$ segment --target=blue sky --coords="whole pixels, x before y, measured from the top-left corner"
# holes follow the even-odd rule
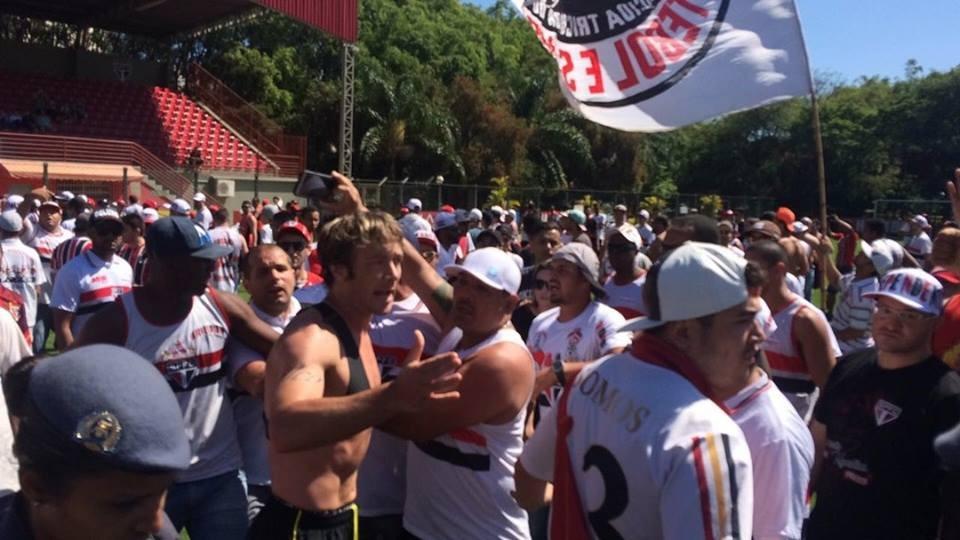
[[[911,2],[900,0],[796,0],[799,10],[814,71],[835,72],[849,83],[861,76],[879,75],[893,78],[902,77],[906,61],[914,57],[927,71],[934,70],[944,71],[960,64],[960,2],[956,0],[915,0]],[[472,3],[484,6],[492,4],[494,0],[471,0]]]

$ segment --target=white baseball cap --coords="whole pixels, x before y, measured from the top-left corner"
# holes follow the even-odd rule
[[[200,192],[196,193],[195,193],[193,197],[193,201],[200,202],[204,202],[206,201],[206,197],[204,193]]]
[[[24,201],[24,197],[16,194],[12,194],[7,197],[6,207],[5,210],[16,209]]]
[[[482,211],[477,208],[474,208],[470,210],[469,214],[471,221],[475,220],[476,221],[481,221],[483,217],[483,215]]]
[[[406,207],[412,211],[418,211],[422,210],[422,202],[416,198],[412,198],[407,201]]]
[[[159,214],[157,210],[153,208],[145,208],[142,213],[143,220],[145,224],[152,224],[160,218]]]
[[[745,259],[726,247],[706,243],[688,242],[670,252],[649,274],[645,285],[644,296],[648,296],[646,287],[657,287],[652,293],[657,297],[656,308],[649,316],[629,320],[620,330],[630,332],[654,328],[669,322],[689,320],[711,315],[745,302],[748,297],[747,283],[745,273],[747,263]]]
[[[21,231],[23,227],[23,222],[22,218],[16,210],[7,210],[0,213],[0,230],[7,232],[16,233]]]
[[[862,296],[872,298],[885,297],[893,299],[915,310],[920,311],[929,315],[938,316],[942,314],[943,288],[939,281],[930,274],[916,268],[903,268],[888,272],[880,281],[878,292],[866,293]]]
[[[650,219],[650,214],[648,210],[642,209],[639,213],[639,217],[640,217],[644,219]]]
[[[882,276],[894,267],[895,263],[895,259],[894,255],[886,243],[876,241],[870,244],[863,240],[860,240],[860,247],[861,251],[873,264],[878,275]]]
[[[171,213],[184,216],[189,214],[192,207],[188,202],[183,199],[178,198],[172,201],[170,209]]]
[[[616,228],[614,234],[619,234],[625,238],[628,241],[634,244],[638,251],[643,248],[643,241],[636,227],[629,223],[623,223],[620,227]]]
[[[916,215],[911,219],[911,223],[915,224],[921,227],[925,228],[929,226],[928,220],[922,215]]]
[[[521,278],[520,270],[509,254],[498,248],[492,247],[481,249],[471,252],[461,264],[448,266],[443,270],[448,277],[455,277],[464,271],[494,289],[505,291],[512,295],[517,295],[520,286]]]

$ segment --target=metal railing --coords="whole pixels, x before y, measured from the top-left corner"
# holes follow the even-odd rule
[[[39,160],[52,160],[91,163],[100,163],[136,166],[154,181],[178,196],[188,198],[194,194],[192,182],[140,145],[130,141],[30,134],[15,132],[0,132],[0,157]]]
[[[295,176],[299,174],[305,162],[306,150],[306,137],[286,134],[283,128],[250,103],[237,94],[228,86],[198,64],[190,64],[187,88],[191,96],[208,107],[227,124],[250,142],[278,167],[277,173],[284,176]]]

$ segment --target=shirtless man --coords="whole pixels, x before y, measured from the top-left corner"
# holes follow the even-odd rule
[[[775,222],[780,228],[781,236],[778,241],[787,253],[789,263],[788,271],[800,281],[800,290],[803,291],[810,268],[811,247],[799,238],[793,236],[795,217],[793,211],[785,207],[779,207],[776,213]]]
[[[403,259],[401,230],[394,220],[384,213],[340,213],[346,214],[322,228],[318,243],[329,293],[324,302],[301,312],[288,327],[268,358],[265,387],[265,406],[270,443],[269,452],[273,496],[252,524],[250,539],[303,538],[355,538],[357,470],[366,453],[372,428],[399,414],[459,397],[456,389],[462,376],[454,371],[460,366],[458,355],[451,353],[420,361],[424,338],[417,332],[418,345],[409,354],[404,368],[393,381],[382,385],[369,331],[372,316],[390,311]],[[345,177],[334,175],[341,184],[336,194],[339,205],[359,203],[359,195]]]

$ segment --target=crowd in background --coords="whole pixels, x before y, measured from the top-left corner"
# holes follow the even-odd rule
[[[661,346],[643,335],[662,337],[648,321],[682,321],[685,313],[714,315],[741,301],[749,305],[750,358],[757,363],[745,385],[725,386],[707,376],[706,387],[693,384],[739,426],[716,442],[704,439],[711,463],[704,467],[695,441],[696,464],[713,472],[657,496],[706,504],[699,531],[705,537],[739,537],[738,526],[762,538],[812,538],[882,538],[946,538],[958,513],[955,474],[945,470],[954,457],[934,453],[934,438],[960,422],[960,378],[952,374],[960,359],[960,229],[953,215],[933,231],[930,216],[915,215],[899,227],[877,220],[829,218],[828,226],[781,206],[751,217],[727,209],[714,216],[693,212],[674,217],[616,204],[607,215],[596,205],[549,212],[533,207],[441,208],[428,212],[419,199],[410,199],[394,218],[404,238],[438,279],[468,273],[484,285],[516,295],[508,317],[534,364],[533,383],[506,452],[509,463],[496,485],[516,482],[516,493],[500,493],[496,517],[477,507],[484,529],[463,537],[546,538],[551,498],[541,484],[555,483],[554,512],[563,489],[554,467],[555,440],[566,413],[584,405],[564,397],[576,384],[585,396],[590,381],[615,377],[610,358],[657,356]],[[238,214],[208,203],[203,194],[166,203],[94,200],[84,195],[36,191],[26,196],[7,194],[0,202],[0,322],[14,324],[33,355],[42,355],[52,334],[58,351],[103,340],[102,322],[118,315],[127,327],[115,343],[130,347],[135,334],[149,340],[150,314],[131,292],[142,286],[168,292],[201,280],[189,296],[210,302],[203,314],[233,332],[257,333],[262,322],[280,334],[303,308],[323,304],[331,289],[331,261],[324,259],[317,239],[337,217],[324,208],[279,200],[244,201]],[[215,350],[217,366],[162,367],[177,395],[207,396],[180,403],[199,459],[171,490],[166,513],[195,540],[242,537],[251,521],[269,505],[272,481],[263,399],[263,363],[270,349],[247,335]],[[454,525],[425,520],[404,496],[426,497],[424,476],[406,472],[407,443],[375,428],[357,488],[361,518],[401,517],[396,526],[423,537],[461,535]],[[370,332],[384,382],[401,372],[415,329],[424,339],[424,356],[443,351],[441,325],[425,296],[404,273],[393,296],[394,310],[373,316]],[[588,513],[594,537],[610,539],[632,527],[640,512],[634,500],[607,514]],[[0,488],[17,489],[18,480],[9,437],[0,437]],[[728,339],[705,330],[686,353],[695,362]],[[213,487],[202,503],[190,498],[185,484],[202,481]],[[633,432],[648,417],[628,410],[616,423]],[[614,414],[623,403],[601,394],[587,396]],[[168,262],[187,252],[204,265],[184,269]],[[236,511],[230,519],[203,510],[221,500]],[[225,299],[242,289],[251,297],[245,312]],[[722,305],[725,288],[747,290],[739,301]],[[684,538],[690,524],[662,522],[658,525]],[[603,478],[601,493],[611,481],[601,459],[592,453]],[[199,394],[207,388],[222,388],[223,396]],[[624,489],[638,481],[632,468]],[[945,453],[956,442],[940,440]]]

